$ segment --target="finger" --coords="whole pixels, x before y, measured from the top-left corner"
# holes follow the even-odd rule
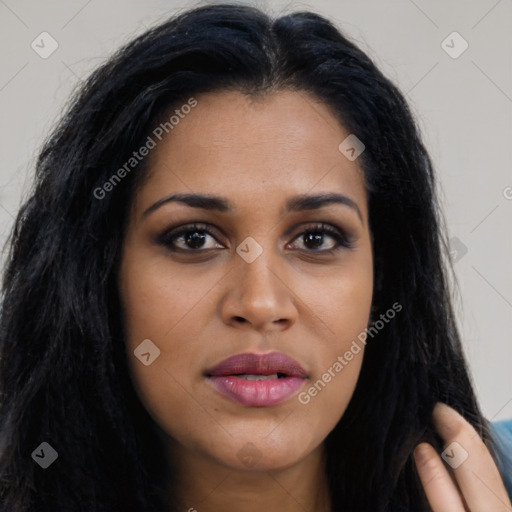
[[[428,500],[431,507],[434,512],[464,512],[465,510],[463,503],[458,490],[441,459],[432,446],[427,443],[420,443],[414,451],[414,456],[419,475]]]
[[[437,403],[433,411],[433,420],[437,430],[445,442],[445,449],[443,453],[443,459],[451,466],[458,485],[468,505],[472,512],[505,511],[512,511],[512,505],[496,465],[483,441],[473,427],[457,412],[445,404]]]

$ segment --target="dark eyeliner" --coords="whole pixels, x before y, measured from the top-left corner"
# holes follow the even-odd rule
[[[325,223],[318,223],[307,228],[300,232],[293,240],[295,240],[307,233],[314,233],[327,234],[333,238],[336,241],[337,245],[331,249],[319,250],[313,249],[305,252],[323,254],[330,254],[341,248],[352,249],[355,245],[355,241],[342,230]]]
[[[164,246],[173,252],[190,253],[198,253],[206,251],[210,249],[186,249],[174,247],[175,240],[184,235],[196,232],[207,234],[215,239],[219,243],[213,231],[205,223],[192,223],[174,229],[172,228],[165,231],[161,234],[157,236],[155,240],[156,244]],[[293,239],[291,243],[308,233],[327,234],[335,240],[336,246],[330,249],[309,249],[299,249],[297,250],[310,253],[325,254],[330,254],[341,248],[345,248],[349,249],[355,246],[354,241],[344,231],[325,223],[320,223],[312,225],[298,233]]]
[[[186,234],[197,232],[204,233],[216,238],[213,232],[208,227],[206,224],[198,223],[194,223],[185,225],[175,229],[169,229],[158,236],[155,241],[159,245],[167,246],[170,250],[184,252],[200,252],[205,250],[203,249],[184,249],[172,247],[175,240]]]

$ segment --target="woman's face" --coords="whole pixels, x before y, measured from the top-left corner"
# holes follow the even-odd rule
[[[150,150],[150,173],[134,200],[126,234],[119,279],[130,371],[140,400],[167,437],[176,457],[205,460],[238,470],[275,469],[289,467],[322,449],[322,442],[346,410],[360,371],[365,346],[357,339],[368,325],[373,287],[372,252],[363,175],[356,160],[348,160],[337,147],[349,135],[324,104],[304,92],[278,91],[256,102],[236,91],[199,95],[193,108],[183,108],[161,141],[153,134],[156,147]],[[171,200],[175,194],[209,196],[205,199]],[[322,201],[322,196],[341,195],[339,201]]]

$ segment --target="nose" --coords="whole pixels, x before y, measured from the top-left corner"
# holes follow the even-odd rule
[[[297,319],[296,296],[293,291],[283,264],[279,263],[268,255],[269,251],[265,250],[258,258],[249,264],[241,258],[235,262],[235,266],[226,278],[227,288],[221,304],[221,314],[223,322],[229,325],[264,332],[278,331],[286,329],[293,325]]]

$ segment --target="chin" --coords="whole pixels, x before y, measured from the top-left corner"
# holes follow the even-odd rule
[[[214,455],[219,462],[233,470],[242,471],[277,471],[286,469],[293,466],[301,460],[308,457],[311,453],[305,450],[306,446],[302,443],[299,445],[302,450],[298,450],[298,444],[293,439],[286,442],[281,439],[278,441],[264,438],[259,441],[253,438],[247,437],[247,439],[234,442]]]

